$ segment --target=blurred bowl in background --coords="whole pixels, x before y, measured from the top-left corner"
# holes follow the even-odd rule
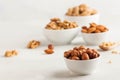
[[[88,23],[93,23],[93,22],[98,24],[99,23],[99,19],[100,15],[101,14],[97,13],[96,14],[88,16],[69,16],[65,15],[64,19],[65,17],[65,20],[73,21],[71,22],[76,22],[80,27],[84,26],[88,26],[90,24]]]
[[[102,42],[106,40],[107,35],[108,31],[107,32],[97,33],[85,33],[81,32],[81,33],[83,40],[87,43],[85,44],[92,45],[98,45]]]

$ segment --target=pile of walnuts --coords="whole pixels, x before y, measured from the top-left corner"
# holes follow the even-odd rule
[[[88,48],[83,47],[85,46],[81,46],[79,47],[75,47],[71,50],[65,51],[64,53],[64,57],[71,60],[87,60],[96,58],[100,56],[98,52],[96,50]]]
[[[66,14],[66,15],[71,16],[87,16],[96,14],[98,12],[94,9],[92,9],[85,4],[81,4],[81,5],[70,8],[68,10]]]
[[[47,24],[45,28],[51,30],[61,30],[75,28],[79,26],[74,22],[72,22],[65,20],[63,22],[58,18],[52,18],[48,24]]]
[[[85,26],[83,26],[81,32],[86,33],[99,33],[108,31],[108,30],[105,26],[101,25],[97,25],[96,23],[90,23],[90,26],[89,27]]]

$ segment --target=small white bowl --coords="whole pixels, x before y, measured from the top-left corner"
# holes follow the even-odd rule
[[[69,20],[70,21],[75,22],[80,26],[88,26],[90,24],[88,23],[93,23],[93,22],[98,24],[99,22],[99,15],[100,17],[99,13],[96,14],[88,16],[69,16],[65,15],[65,20]]]
[[[80,31],[80,27],[76,27],[76,28],[61,30],[53,30],[45,29],[44,27],[44,33],[47,39],[53,43],[54,44],[59,44],[57,45],[64,44],[68,44],[77,36]]]
[[[94,59],[86,60],[72,60],[65,58],[64,59],[67,66],[69,70],[76,74],[82,75],[86,75],[91,74],[95,72],[96,72],[98,64],[100,63],[100,56]]]
[[[82,32],[81,34],[83,38],[84,41],[89,45],[98,45],[102,42],[105,41],[105,40],[107,36],[108,30],[107,32],[97,33],[84,33]]]

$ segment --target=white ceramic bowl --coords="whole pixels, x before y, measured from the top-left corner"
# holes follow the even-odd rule
[[[69,20],[70,21],[75,22],[80,26],[88,26],[90,22],[91,24],[93,22],[98,24],[99,22],[99,13],[96,14],[88,16],[69,16],[65,15],[65,20]]]
[[[69,70],[76,74],[82,75],[86,75],[91,74],[97,71],[97,66],[99,65],[100,61],[100,55],[98,58],[87,60],[72,60],[65,58],[64,59],[67,66]]]
[[[98,45],[102,42],[105,41],[108,33],[108,30],[107,32],[97,33],[81,33],[82,36],[84,41],[87,43],[85,44],[92,45]]]
[[[76,28],[61,30],[52,30],[44,29],[44,33],[47,39],[53,43],[54,44],[67,44],[71,42],[77,35],[80,31],[80,27],[76,27]]]

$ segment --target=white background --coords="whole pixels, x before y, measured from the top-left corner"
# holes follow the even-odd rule
[[[0,21],[12,21],[10,20],[17,21],[15,20],[20,21],[28,21],[28,20],[32,21],[36,20],[45,19],[49,17],[59,16],[63,16],[63,15],[66,11],[68,8],[69,7],[73,6],[78,5],[81,3],[86,3],[90,5],[90,6],[95,8],[101,12],[101,14],[108,15],[118,15],[120,14],[119,7],[120,7],[119,3],[120,1],[118,0],[0,0]]]
[[[101,14],[101,16],[100,23],[106,25],[110,30],[110,32],[108,38],[109,41],[118,41],[120,40],[119,33],[120,35],[119,29],[120,31],[120,4],[119,6],[120,1],[118,0],[0,0],[0,80],[102,80],[106,79],[111,80],[115,79],[116,80],[120,80],[119,73],[120,75],[120,65],[119,67],[120,56],[119,54],[115,55],[113,55],[109,52],[103,53],[100,54],[103,56],[103,62],[99,67],[99,72],[95,74],[87,76],[78,76],[70,75],[69,70],[67,69],[65,64],[63,60],[63,53],[64,51],[72,48],[75,46],[81,45],[82,39],[78,36],[76,40],[77,40],[78,44],[67,45],[61,46],[55,46],[55,50],[56,52],[52,55],[45,55],[44,52],[43,52],[49,42],[45,39],[42,33],[42,29],[48,22],[50,18],[54,17],[58,17],[63,18],[64,15],[68,8],[74,6],[78,5],[81,3],[86,3],[90,6],[97,9]],[[39,48],[32,50],[27,49],[26,46],[28,42],[33,39],[38,40],[40,40],[42,44]],[[14,49],[18,50],[19,54],[19,55],[15,57],[7,58],[3,57],[5,51],[7,50],[11,50]],[[108,64],[108,60],[112,60],[112,64]],[[92,48],[94,48],[92,46],[88,46]],[[119,51],[119,46],[118,49]]]
[[[0,47],[3,48],[8,48],[13,46],[14,47],[20,47],[24,45],[21,43],[28,42],[25,40],[28,40],[32,38],[36,38],[40,39],[40,28],[45,26],[48,22],[50,18],[54,17],[58,17],[63,18],[64,15],[68,8],[74,6],[78,5],[81,3],[86,3],[90,6],[97,9],[101,14],[101,20],[100,20],[102,24],[107,25],[109,26],[107,27],[112,27],[111,22],[113,23],[113,20],[115,25],[117,23],[120,23],[116,21],[120,21],[117,19],[120,19],[120,11],[119,7],[120,7],[119,3],[120,1],[118,0],[0,0],[0,39]],[[115,27],[119,27],[117,26],[112,26]],[[112,20],[111,18],[112,16]],[[29,37],[30,35],[31,37]],[[114,17],[114,20],[113,19]],[[21,40],[22,39],[24,40]]]

